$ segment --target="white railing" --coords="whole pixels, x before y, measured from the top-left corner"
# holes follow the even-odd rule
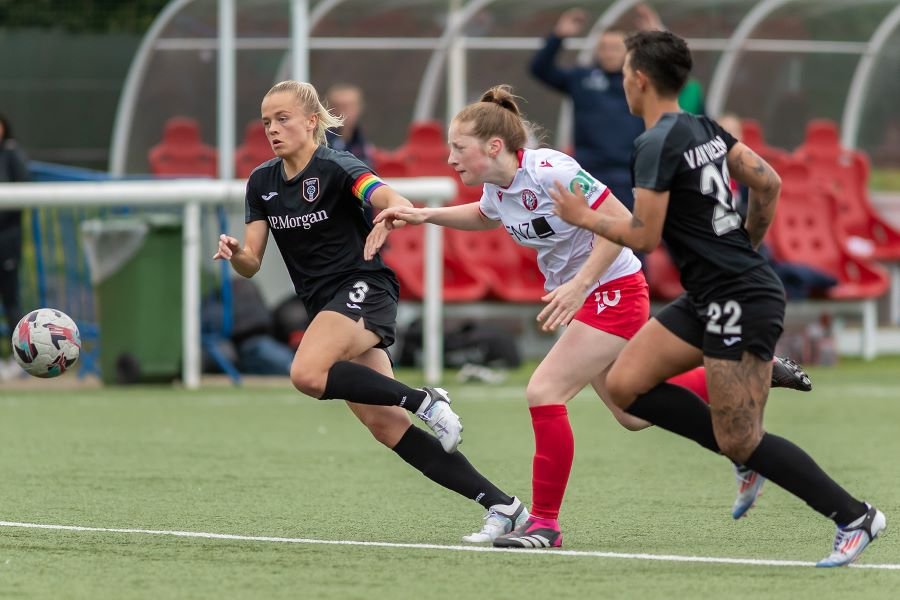
[[[182,377],[185,387],[193,389],[200,386],[200,301],[201,205],[240,205],[244,202],[245,180],[176,179],[157,181],[126,181],[0,184],[0,209],[87,206],[182,206],[184,211],[183,230],[183,290],[182,307],[183,329],[182,337],[183,353]],[[439,227],[428,226],[425,235],[425,295],[423,309],[425,379],[429,383],[439,383],[442,371],[442,275],[443,257],[442,232]],[[458,188],[452,178],[436,177],[411,178],[387,179],[387,183],[402,195],[434,205],[444,204],[454,197]]]

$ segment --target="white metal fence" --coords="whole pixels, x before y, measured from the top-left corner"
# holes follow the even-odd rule
[[[144,206],[183,206],[183,289],[182,308],[183,330],[182,337],[183,353],[182,378],[185,386],[192,389],[200,386],[201,345],[200,318],[200,261],[206,250],[211,255],[215,248],[201,248],[201,205],[240,205],[244,202],[245,180],[217,180],[178,179],[161,181],[119,181],[51,183],[0,183],[0,209],[87,206],[129,206],[134,208]],[[442,276],[443,253],[442,233],[439,227],[428,226],[425,235],[425,295],[423,307],[425,377],[428,383],[439,383],[443,366],[442,345]],[[457,194],[456,184],[451,178],[435,177],[387,179],[388,184],[404,196],[433,205],[445,204]]]

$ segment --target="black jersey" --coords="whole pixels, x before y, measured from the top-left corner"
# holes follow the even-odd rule
[[[384,184],[366,165],[349,153],[319,146],[305,169],[289,180],[285,179],[281,157],[260,164],[251,174],[247,182],[245,223],[262,220],[267,222],[284,260],[297,293],[309,307],[311,301],[335,289],[349,278],[367,276],[379,279],[396,292],[398,286],[393,272],[377,254],[371,261],[365,261],[363,255],[365,240],[373,226],[364,215],[364,203],[368,203],[373,191]]]
[[[637,138],[632,158],[632,178],[635,187],[670,192],[662,236],[680,270],[683,288],[695,296],[738,279],[743,272],[766,265],[766,261],[754,250],[735,205],[735,198],[731,190],[726,155],[737,141],[715,122],[707,118],[683,113],[664,113],[658,123]]]

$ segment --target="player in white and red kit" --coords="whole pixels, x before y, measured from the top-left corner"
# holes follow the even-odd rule
[[[606,373],[624,346],[649,317],[649,291],[639,263],[631,251],[555,217],[549,191],[557,180],[572,189],[579,186],[591,208],[610,216],[626,217],[631,215],[606,186],[584,171],[572,157],[550,149],[523,149],[528,133],[508,86],[498,86],[485,93],[480,101],[466,107],[454,118],[449,130],[450,155],[448,161],[466,185],[485,184],[480,203],[438,208],[390,207],[375,218],[389,226],[398,219],[414,225],[427,222],[459,229],[490,229],[502,224],[517,243],[536,249],[538,264],[546,280],[546,305],[537,317],[546,331],[569,325],[531,377],[526,392],[532,418],[536,447],[533,463],[533,488],[531,516],[526,523],[493,541],[499,547],[561,547],[562,540],[558,516],[574,456],[574,441],[565,403],[590,383],[621,424],[634,431],[650,424],[627,414],[609,401],[605,386]],[[706,394],[703,372],[684,374],[679,382],[701,395]]]

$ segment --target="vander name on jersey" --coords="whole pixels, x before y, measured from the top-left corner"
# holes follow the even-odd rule
[[[281,215],[268,215],[269,226],[274,230],[300,228],[308,230],[314,224],[328,219],[329,217],[325,210],[321,210],[301,216]]]
[[[726,144],[718,134],[714,139],[688,150],[683,153],[685,159],[692,170],[714,161],[727,154],[728,149]]]

